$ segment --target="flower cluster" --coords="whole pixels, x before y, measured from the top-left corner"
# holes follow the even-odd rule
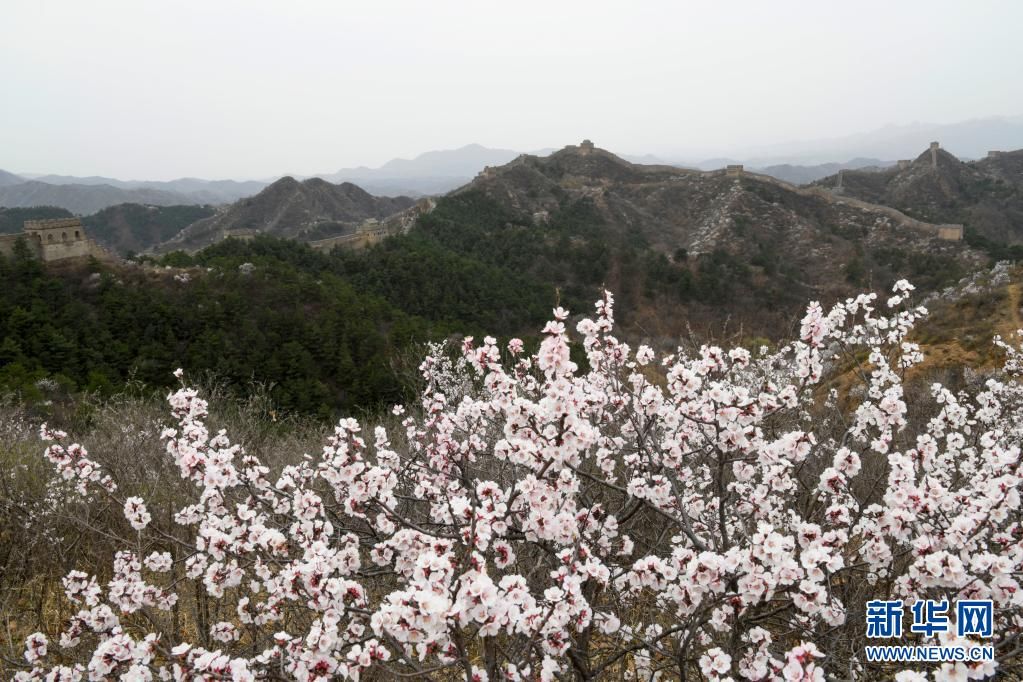
[[[168,454],[195,494],[173,517],[190,536],[171,552],[134,549],[155,523],[140,497],[118,501],[137,538],[117,554],[109,584],[76,570],[65,579],[66,598],[81,607],[61,637],[61,648],[87,647],[78,668],[46,668],[47,639],[37,632],[26,643],[27,679],[126,676],[130,679],[355,679],[374,668],[427,678],[454,668],[471,680],[598,679],[606,677],[823,680],[827,671],[864,676],[870,666],[848,642],[863,635],[862,604],[871,598],[993,599],[999,639],[1012,643],[1023,628],[1020,444],[1023,440],[1023,392],[1020,353],[1008,345],[1005,373],[972,398],[933,385],[927,405],[909,405],[904,378],[922,357],[908,335],[925,310],[907,305],[913,287],[901,281],[884,304],[865,294],[826,310],[812,303],[801,323],[799,339],[773,352],[709,347],[657,357],[650,347],[633,348],[615,337],[611,294],[597,304],[597,315],[576,325],[586,370],[573,360],[567,310],[557,309],[532,357],[517,338],[502,348],[494,338],[465,339],[456,361],[438,346],[421,367],[427,387],[418,409],[394,409],[403,426],[397,434],[342,419],[318,455],[277,471],[206,426],[209,405],[193,389],[182,388],[168,398],[177,425],[162,432]],[[172,574],[223,605],[196,641],[170,646],[183,636],[159,615],[174,606],[182,588]],[[64,447],[58,434],[46,454],[61,476],[116,497],[117,489],[77,445]],[[855,377],[864,383],[863,399],[828,400],[828,380]],[[940,667],[936,673],[979,678],[997,672],[995,663]]]

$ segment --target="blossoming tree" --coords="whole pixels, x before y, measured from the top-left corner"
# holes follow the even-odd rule
[[[480,680],[687,678],[816,680],[863,677],[872,665],[863,659],[864,603],[871,599],[993,599],[999,662],[959,663],[899,672],[897,679],[982,678],[1014,664],[1021,628],[1020,444],[1023,439],[1023,356],[1007,344],[1005,370],[973,398],[933,385],[930,402],[913,415],[902,391],[906,375],[923,356],[907,335],[924,310],[907,305],[912,286],[900,281],[888,302],[865,294],[825,310],[813,303],[802,320],[799,340],[770,353],[705,346],[691,356],[680,350],[659,360],[648,346],[633,349],[615,337],[610,293],[576,327],[587,368],[572,362],[566,310],[556,309],[535,355],[526,355],[522,341],[464,340],[459,362],[435,352],[421,366],[428,388],[400,431],[364,433],[355,419],[343,419],[319,454],[277,472],[205,425],[208,404],[187,387],[169,397],[176,425],[163,433],[167,451],[194,494],[173,516],[187,537],[158,529],[144,499],[120,496],[118,484],[62,433],[44,430],[49,461],[84,494],[102,494],[123,510],[127,530],[109,581],[76,570],[65,577],[66,596],[79,610],[55,643],[39,632],[27,638],[22,679],[383,679],[424,678]],[[183,590],[196,590],[219,605],[217,622],[168,617]],[[839,395],[828,382],[840,375],[862,382],[862,394]]]

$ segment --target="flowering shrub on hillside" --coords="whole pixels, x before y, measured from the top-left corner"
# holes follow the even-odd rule
[[[993,599],[998,663],[949,663],[900,672],[897,679],[982,678],[1013,662],[1021,625],[1020,443],[1023,439],[1023,354],[1005,344],[1006,369],[973,399],[934,384],[931,401],[912,414],[902,390],[906,374],[923,356],[906,337],[924,310],[907,305],[912,286],[900,281],[885,304],[865,294],[825,310],[811,303],[796,341],[774,352],[704,346],[691,357],[680,350],[659,360],[648,346],[633,349],[615,337],[610,293],[576,327],[588,367],[583,371],[570,359],[567,311],[557,308],[535,356],[526,356],[521,341],[465,340],[457,363],[437,351],[421,365],[428,388],[396,434],[379,427],[367,434],[354,419],[342,419],[320,453],[276,474],[224,434],[207,431],[207,402],[186,386],[168,398],[177,424],[163,433],[167,451],[195,494],[178,510],[150,509],[141,497],[121,497],[116,482],[62,433],[45,431],[49,461],[84,494],[103,494],[124,511],[125,537],[108,582],[76,570],[65,578],[66,597],[80,609],[55,643],[39,632],[26,641],[24,679],[335,679],[463,678],[469,680],[664,678],[824,680],[826,672],[849,679],[875,669],[864,658],[864,605],[869,599]],[[866,397],[854,404],[824,383],[838,376],[863,381]],[[200,593],[208,611],[180,614],[178,599],[183,590]],[[157,523],[173,514],[173,522],[191,529],[186,542]],[[458,387],[455,401],[442,388]]]

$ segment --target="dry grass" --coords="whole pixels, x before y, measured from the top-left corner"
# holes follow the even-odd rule
[[[84,501],[70,489],[50,486],[55,474],[43,455],[46,445],[38,438],[38,422],[10,401],[0,401],[0,677],[11,670],[5,661],[20,661],[25,635],[40,630],[55,641],[72,612],[62,593],[61,578],[73,569],[96,575],[102,585],[110,578],[111,558],[120,545],[114,536],[133,537],[120,510],[101,497]],[[140,495],[150,503],[150,509],[176,510],[187,496],[189,483],[182,480],[159,440],[160,428],[170,424],[169,409],[161,399],[121,396],[107,401],[87,403],[68,424],[55,424],[69,431],[70,440],[82,443],[118,484],[120,496]],[[245,401],[231,400],[218,386],[206,386],[200,392],[210,399],[212,429],[226,428],[230,437],[267,463],[273,471],[321,449],[327,426],[295,419],[272,419],[264,391]],[[220,617],[218,603],[187,589],[179,589],[178,635],[198,634],[197,621]],[[185,532],[168,518],[154,518],[153,522],[172,534]],[[170,550],[174,547],[149,544],[142,551]]]
[[[914,330],[909,340],[919,344],[924,356],[923,362],[909,369],[905,376],[905,383],[928,382],[936,378],[961,374],[966,367],[982,372],[1000,367],[1004,360],[1003,353],[993,343],[994,336],[999,335],[1005,340],[1016,339],[1018,330],[1023,328],[1020,312],[1023,272],[1016,269],[1010,283],[994,287],[982,293],[973,294],[954,301],[941,301],[929,305],[930,313]],[[858,399],[855,395],[855,388],[863,384],[859,372],[864,369],[865,352],[853,358],[841,360],[833,371],[831,379],[823,385],[820,394],[821,399],[831,388],[838,391],[840,403],[845,408],[854,407]]]

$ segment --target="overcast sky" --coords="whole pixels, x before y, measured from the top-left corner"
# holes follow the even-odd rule
[[[0,0],[0,168],[20,172],[108,175],[125,179],[168,179],[181,176],[259,178],[288,172],[311,174],[473,143],[525,151],[574,143],[585,136],[616,152],[720,154],[748,145],[842,135],[915,120],[944,123],[985,116],[1023,114],[1023,1],[743,2],[738,0],[694,2],[448,2],[196,0]]]

